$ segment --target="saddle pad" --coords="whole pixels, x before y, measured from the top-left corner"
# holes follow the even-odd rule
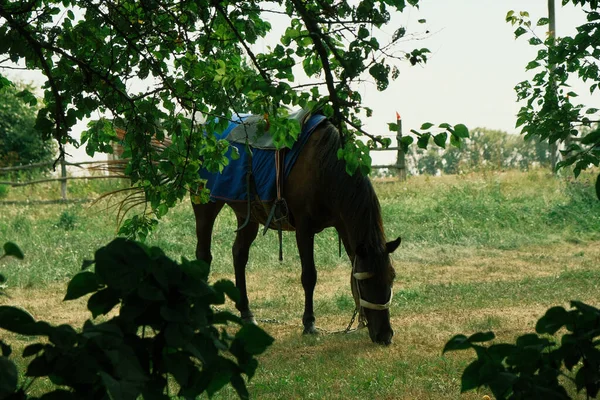
[[[225,155],[230,159],[229,165],[225,167],[221,173],[213,173],[204,169],[200,169],[200,177],[207,180],[206,186],[210,191],[210,201],[220,200],[229,202],[242,201],[247,201],[248,189],[246,179],[248,167],[249,156],[246,152],[245,145],[240,143],[230,143],[232,147],[236,147],[240,155],[239,159],[231,160],[231,147]],[[252,173],[258,195],[261,201],[272,201],[276,199],[275,150],[252,149]],[[284,160],[284,180],[288,176],[303,147],[312,133],[327,118],[321,115],[312,115],[303,126],[298,139],[291,149],[286,149]],[[240,122],[233,122],[222,134],[218,135],[218,139],[225,139],[235,126],[239,125]]]
[[[244,144],[248,141],[248,144],[253,148],[269,150],[276,150],[276,146],[274,145],[272,136],[265,132],[258,130],[258,123],[264,121],[264,117],[259,115],[242,115],[242,123],[235,125],[227,136],[226,139],[230,142]],[[310,115],[308,110],[301,109],[289,115],[288,118],[297,120],[301,127],[305,125]]]

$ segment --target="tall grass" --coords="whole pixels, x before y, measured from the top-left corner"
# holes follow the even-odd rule
[[[502,250],[567,241],[576,242],[600,239],[600,203],[595,199],[591,173],[576,180],[553,177],[544,171],[534,171],[526,173],[513,172],[434,177],[411,177],[405,184],[390,180],[374,182],[380,199],[386,232],[389,238],[401,236],[404,244],[394,256],[398,261],[437,260],[447,258],[449,263],[457,255],[483,248]],[[11,285],[24,286],[44,284],[51,281],[64,280],[76,272],[84,259],[92,257],[94,251],[114,237],[117,229],[114,211],[106,210],[106,204],[52,205],[4,205],[0,204],[0,239],[18,242],[27,255],[26,262],[11,265],[6,272]],[[160,246],[171,256],[193,258],[196,244],[193,213],[187,201],[168,213],[148,240],[148,244]],[[284,263],[277,262],[277,242],[275,232],[269,231],[265,237],[259,236],[252,250],[249,269],[298,271],[299,261],[292,232],[284,235]],[[234,239],[235,219],[232,212],[226,208],[218,218],[213,235],[213,271],[227,273],[232,271],[230,250]],[[331,269],[344,262],[337,254],[337,233],[329,229],[316,236],[315,255],[319,270]],[[115,187],[94,180],[93,187],[86,191],[82,184],[71,185],[72,190],[87,196],[97,195],[101,191]],[[21,199],[25,196],[14,187],[7,200]],[[45,192],[41,185],[34,190],[38,196]],[[23,188],[27,195],[32,195],[32,188]]]

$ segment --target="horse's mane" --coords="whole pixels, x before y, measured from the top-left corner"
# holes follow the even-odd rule
[[[334,202],[334,207],[341,210],[343,214],[352,217],[346,219],[348,234],[352,236],[356,244],[364,246],[367,250],[376,254],[385,254],[385,246],[386,242],[381,215],[380,205],[373,187],[368,177],[363,175],[358,169],[351,177],[345,170],[346,163],[342,160],[338,160],[337,153],[342,146],[342,138],[339,132],[331,122],[327,121],[323,125],[324,131],[317,145],[316,156],[320,171],[319,182],[323,185],[322,189],[329,193],[327,198]]]

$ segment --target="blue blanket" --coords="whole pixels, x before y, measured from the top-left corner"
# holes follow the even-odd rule
[[[226,154],[230,161],[229,165],[225,167],[221,173],[212,173],[204,169],[200,170],[200,177],[207,180],[206,186],[210,191],[210,201],[221,200],[230,202],[235,201],[247,201],[248,190],[246,180],[246,175],[248,168],[248,155],[243,144],[233,143],[230,145],[237,148],[240,155],[239,159],[231,160],[231,147]],[[276,199],[276,184],[275,151],[252,149],[252,173],[258,195],[262,201],[271,201]],[[321,115],[313,115],[304,125],[298,139],[291,149],[286,149],[284,163],[284,179],[288,177],[303,147],[312,133],[326,118]],[[224,132],[217,136],[223,140],[239,122],[232,122]]]

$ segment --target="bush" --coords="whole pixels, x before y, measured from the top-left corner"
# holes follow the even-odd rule
[[[73,212],[68,210],[64,210],[61,214],[57,223],[55,223],[53,227],[65,230],[65,231],[74,230],[77,224],[77,219],[78,219],[77,215]]]
[[[18,84],[14,86],[6,86],[0,89],[0,167],[16,165],[25,165],[38,162],[51,161],[56,157],[56,144],[47,138],[43,138],[40,132],[35,127],[38,108],[37,101],[33,93],[34,89],[31,85]]]
[[[4,199],[4,198],[8,197],[9,192],[10,190],[10,186],[0,184],[0,199]]]
[[[58,387],[43,398],[78,399],[106,398],[117,399],[169,399],[169,387],[178,386],[178,396],[194,398],[205,392],[211,395],[230,382],[241,398],[248,398],[248,393],[243,375],[251,379],[259,365],[254,356],[263,352],[274,340],[256,325],[243,325],[240,318],[228,312],[217,311],[211,306],[225,303],[225,295],[235,301],[239,294],[232,282],[223,280],[211,285],[207,283],[209,266],[204,262],[184,260],[179,264],[166,257],[161,250],[119,238],[95,252],[95,261],[84,261],[83,271],[73,277],[68,286],[65,301],[91,294],[86,305],[93,318],[109,314],[116,306],[120,306],[117,314],[105,322],[95,323],[88,319],[79,331],[68,325],[54,326],[42,321],[37,321],[27,312],[15,307],[0,306],[0,328],[22,335],[45,337],[41,341],[28,345],[23,351],[23,358],[31,358],[24,375],[34,380],[46,376]],[[7,343],[0,343],[2,354],[0,362],[0,399],[25,399],[31,383],[18,385],[17,368],[9,359],[11,350]],[[218,326],[226,326],[229,322],[241,326],[234,337]],[[95,272],[87,269],[95,263]]]
[[[452,338],[446,345],[443,352],[467,349],[474,349],[478,358],[467,366],[462,375],[462,392],[485,386],[489,388],[497,399],[571,399],[563,385],[564,381],[572,383],[578,392],[584,390],[589,398],[596,398],[600,388],[600,310],[596,308],[578,301],[571,301],[572,310],[568,311],[561,307],[550,308],[536,324],[536,334],[528,334],[518,337],[515,344],[498,343],[486,347],[481,344],[493,340],[496,336],[491,332],[479,332],[470,336],[458,335]],[[558,344],[550,339],[548,335],[554,335],[564,328],[565,332]]]

